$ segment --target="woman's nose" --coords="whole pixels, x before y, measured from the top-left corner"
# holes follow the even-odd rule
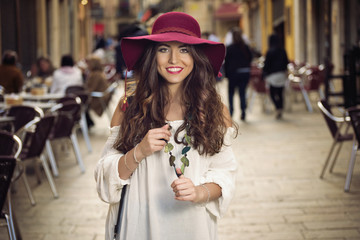
[[[177,55],[176,51],[171,51],[169,59],[169,63],[174,64],[178,61],[178,53]]]

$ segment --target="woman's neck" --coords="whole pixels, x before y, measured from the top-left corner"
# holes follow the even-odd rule
[[[179,87],[175,89],[173,88],[174,89],[169,89],[170,95],[169,103],[165,107],[166,116],[166,120],[171,121],[184,119],[184,115],[185,109],[182,99],[182,92]]]

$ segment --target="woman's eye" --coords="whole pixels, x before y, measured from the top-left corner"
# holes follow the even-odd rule
[[[158,50],[159,52],[164,53],[168,51],[168,49],[164,47],[160,47]]]
[[[182,53],[189,53],[189,50],[186,48],[181,48],[180,51]]]

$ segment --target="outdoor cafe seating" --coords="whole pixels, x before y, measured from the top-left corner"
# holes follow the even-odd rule
[[[24,175],[24,169],[18,157],[22,149],[22,143],[20,139],[15,135],[6,131],[0,131],[0,219],[5,219],[9,237],[11,239],[21,239],[20,232],[16,220],[12,202],[11,191],[10,191],[13,187],[13,185],[21,176],[24,181],[25,187],[29,187],[26,179]]]
[[[53,127],[50,132],[47,145],[49,154],[50,162],[55,176],[58,176],[58,172],[55,159],[52,148],[50,142],[57,140],[70,140],[74,151],[75,157],[81,170],[81,174],[85,172],[85,167],[83,161],[75,130],[77,122],[80,121],[81,109],[80,103],[75,100],[70,98],[66,101],[59,103],[49,110],[50,112],[56,116],[55,122]]]
[[[342,115],[337,115],[333,114],[331,105],[327,103],[324,99],[318,102],[318,106],[322,114],[330,132],[333,140],[330,150],[326,159],[319,178],[323,179],[326,170],[331,161],[333,157],[329,172],[332,173],[337,159],[342,146],[344,142],[348,141],[352,141],[352,146],[350,150],[350,159],[348,159],[348,169],[346,175],[344,190],[346,192],[350,192],[350,186],[353,172],[358,151],[360,150],[360,107],[358,106],[348,107]],[[339,145],[335,153],[335,156],[332,155],[335,150],[337,145]]]
[[[357,154],[360,149],[360,109],[358,106],[354,106],[347,109],[347,112],[350,118],[351,124],[353,128],[354,134],[354,139],[351,153],[351,157],[349,162],[348,169],[346,177],[345,185],[344,189],[346,193],[350,191],[350,186],[353,172],[355,164]]]
[[[322,87],[325,81],[325,66],[321,64],[321,65],[312,66],[312,65],[301,63],[292,62],[288,64],[289,79],[289,83],[291,90],[295,93],[300,92],[305,102],[306,107],[309,112],[313,112],[313,108],[310,96],[310,92],[316,92],[318,95],[318,100],[324,98],[324,93]]]
[[[346,141],[352,141],[354,136],[353,136],[352,132],[349,132],[351,126],[350,124],[350,120],[349,116],[336,116],[334,115],[330,105],[324,100],[320,100],[317,104],[320,110],[330,132],[333,139],[333,143],[332,144],[329,152],[320,175],[320,178],[323,178],[325,173],[326,169],[331,161],[330,161],[332,156],[333,158],[331,166],[328,172],[332,173],[337,159],[343,144]],[[337,149],[334,157],[333,153],[337,146]]]
[[[16,164],[16,159],[12,156],[8,156],[0,155],[0,219],[5,219],[8,232],[10,240],[16,239],[15,230],[15,226],[13,216],[13,211],[10,199],[9,189],[10,189],[12,177],[13,176]]]
[[[37,117],[33,120],[28,123],[23,127],[22,131],[24,131],[23,138],[23,145],[22,150],[19,156],[19,159],[24,162],[28,162],[29,160],[33,160],[33,167],[36,173],[37,177],[38,183],[41,183],[41,172],[38,163],[39,159],[43,168],[53,194],[55,199],[60,195],[58,195],[54,180],[51,173],[47,160],[44,154],[45,145],[53,126],[55,119],[55,115],[46,115],[42,117]]]
[[[89,103],[90,99],[90,95],[83,86],[69,86],[66,90],[66,96],[58,100],[57,103],[66,101],[66,99],[70,99],[75,100],[74,99],[78,102],[79,102],[76,98],[77,96],[80,100],[81,106],[81,114],[80,118],[77,122],[77,124],[81,129],[89,153],[92,152],[92,148],[90,139],[88,131],[88,126],[86,118],[86,111],[88,111]]]

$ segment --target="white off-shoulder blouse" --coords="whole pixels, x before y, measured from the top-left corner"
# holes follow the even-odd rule
[[[106,222],[106,240],[112,240],[117,217],[120,197],[123,186],[128,184],[124,201],[123,217],[121,223],[120,239],[133,240],[182,240],[186,239],[217,240],[217,217],[221,217],[226,211],[234,194],[235,186],[235,177],[237,170],[237,163],[231,147],[232,140],[235,132],[233,128],[228,128],[225,137],[225,144],[222,148],[221,152],[212,156],[200,156],[197,150],[192,149],[187,153],[190,164],[185,169],[184,175],[192,180],[195,185],[214,182],[221,187],[222,195],[219,199],[210,202],[205,205],[176,200],[170,184],[177,178],[173,167],[169,165],[169,154],[161,150],[142,160],[138,167],[129,179],[125,180],[120,179],[118,172],[118,162],[123,154],[112,148],[119,130],[119,126],[110,128],[110,135],[106,143],[101,157],[95,169],[95,176],[98,195],[104,202],[109,203],[109,210]],[[172,138],[170,142],[175,146],[171,153],[176,156],[175,167],[180,167],[181,152],[183,145],[175,143],[173,138],[177,128],[184,122],[181,120],[169,122],[172,127]],[[183,131],[178,138],[182,138],[185,132]]]

